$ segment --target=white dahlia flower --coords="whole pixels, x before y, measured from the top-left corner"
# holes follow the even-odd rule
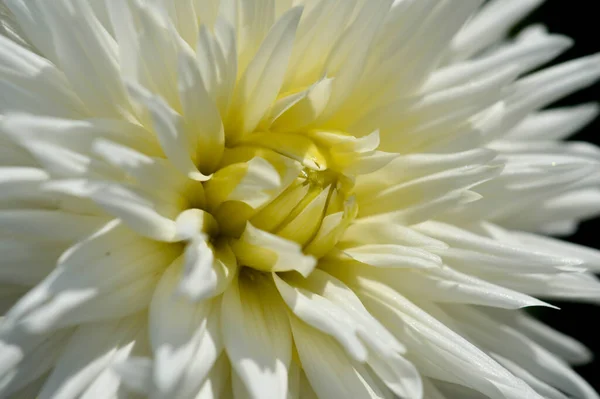
[[[0,4],[0,304],[0,397],[33,399],[117,398],[212,399],[476,399],[598,399],[598,394],[569,367],[590,359],[587,348],[520,311],[527,306],[552,306],[535,298],[599,301],[600,253],[546,236],[573,232],[579,220],[600,211],[600,150],[590,144],[560,141],[596,117],[597,105],[544,109],[556,100],[600,78],[600,58],[596,55],[539,70],[572,43],[536,25],[509,39],[506,32],[542,0],[256,0],[3,0]]]

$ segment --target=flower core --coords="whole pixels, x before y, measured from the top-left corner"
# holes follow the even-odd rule
[[[288,240],[287,247],[297,244],[304,262],[315,264],[318,259],[333,248],[357,212],[353,191],[355,176],[344,174],[345,169],[359,154],[353,154],[351,146],[338,143],[330,144],[323,150],[307,135],[295,133],[274,134],[262,132],[251,133],[252,140],[224,149],[223,164],[218,166],[210,180],[202,183],[207,199],[206,211],[211,212],[211,222],[219,226],[207,235],[214,239],[214,234],[229,241],[237,258],[241,260],[240,266],[248,266],[265,272],[276,271],[274,263],[264,264],[264,258],[276,259],[279,255],[276,248],[270,247],[277,241]],[[235,186],[234,191],[245,183],[256,198],[251,203],[228,190]],[[315,133],[315,137],[323,136],[322,142],[327,143],[328,135],[345,140],[345,135],[338,133]],[[261,241],[256,234],[270,238],[266,241]],[[339,148],[332,149],[337,144]]]

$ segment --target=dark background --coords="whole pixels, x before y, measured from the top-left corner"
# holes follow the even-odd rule
[[[545,4],[540,7],[523,22],[520,27],[534,23],[543,23],[550,32],[563,34],[575,39],[575,45],[556,61],[562,61],[600,52],[600,25],[598,21],[598,0],[546,0]],[[596,355],[596,359],[593,363],[577,368],[578,372],[600,392],[600,306],[593,305],[553,302],[561,308],[561,311],[539,308],[535,310],[535,314],[547,323],[560,330],[576,338],[590,348]],[[567,239],[573,242],[595,248],[600,249],[600,241],[597,236],[600,229],[600,219],[596,218],[582,223],[577,233]],[[555,105],[571,105],[600,101],[600,83],[570,96]],[[598,119],[570,139],[592,142],[600,146],[600,119]]]

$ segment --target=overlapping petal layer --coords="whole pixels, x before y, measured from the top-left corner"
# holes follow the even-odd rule
[[[545,299],[600,300],[600,284],[592,273],[600,270],[600,253],[543,236],[572,233],[580,220],[600,213],[600,151],[591,144],[560,142],[598,115],[597,105],[545,109],[556,100],[600,79],[600,58],[596,55],[539,70],[572,43],[536,25],[509,39],[506,33],[541,0],[367,0],[4,0],[0,2],[0,333],[0,397],[17,398],[343,399],[445,399],[489,397],[496,399],[597,399],[599,395],[568,366],[588,361],[590,354],[582,345],[530,318],[521,308],[548,305]]]

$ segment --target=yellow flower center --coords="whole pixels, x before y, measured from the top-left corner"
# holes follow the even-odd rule
[[[353,195],[354,176],[343,174],[348,160],[359,157],[351,152],[352,148],[327,141],[328,137],[324,134],[315,134],[313,138],[308,135],[259,133],[254,133],[234,147],[225,150],[221,163],[209,180],[201,184],[205,201],[194,201],[202,204],[200,228],[214,252],[219,243],[228,242],[233,250],[239,265],[262,271],[277,271],[286,256],[283,252],[293,252],[312,265],[305,270],[312,269],[316,261],[333,247],[357,211]],[[342,133],[326,133],[331,136],[346,138]]]

